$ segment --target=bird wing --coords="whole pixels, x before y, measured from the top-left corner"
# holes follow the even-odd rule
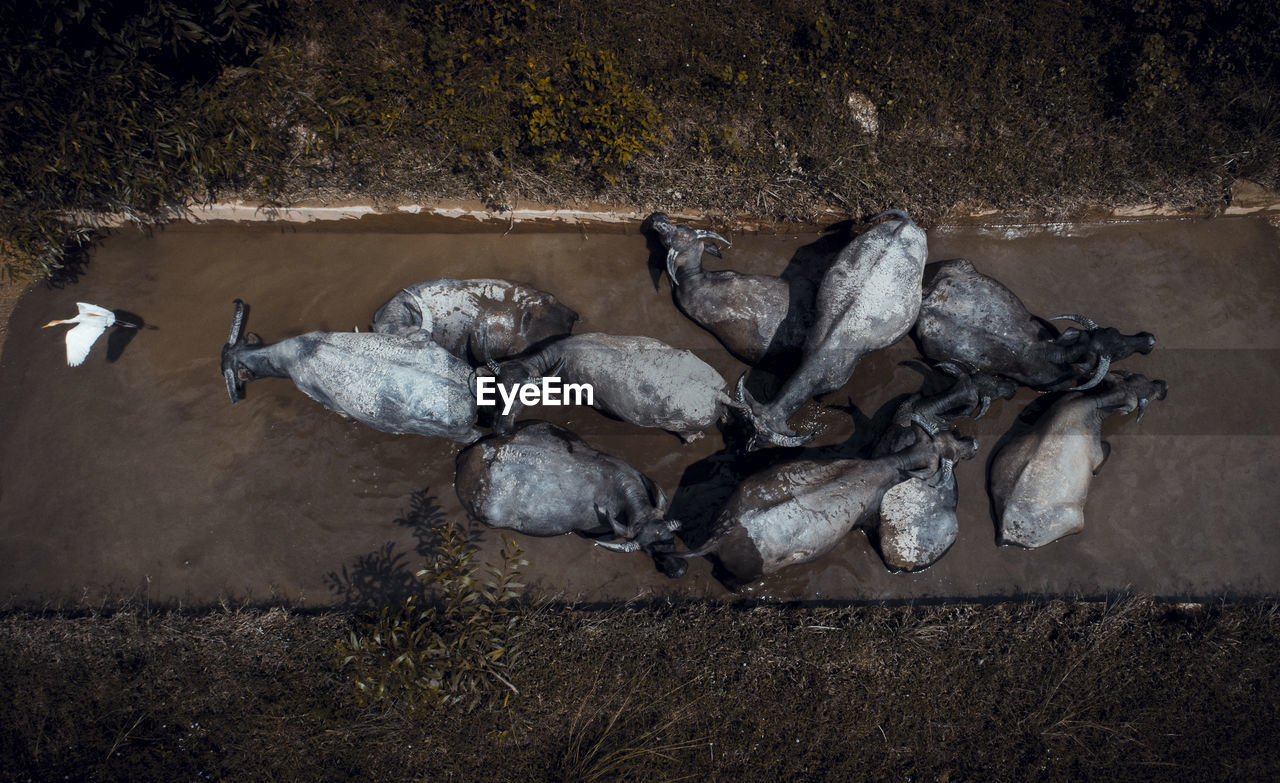
[[[115,321],[115,315],[113,311],[106,308],[89,303],[81,302],[76,302],[80,318],[87,319],[91,317],[104,319],[104,327],[113,325]]]
[[[87,356],[92,346],[97,339],[105,330],[108,324],[105,318],[97,314],[88,314],[86,318],[66,333],[67,364],[73,367],[81,365]],[[82,316],[86,315],[82,308]]]

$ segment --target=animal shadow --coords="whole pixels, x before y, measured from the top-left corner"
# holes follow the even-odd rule
[[[662,277],[667,271],[666,261],[668,249],[663,243],[657,232],[652,229],[650,219],[646,217],[641,226],[641,232],[646,241],[646,249],[648,253],[647,262],[647,268],[654,290],[659,291]]]
[[[742,447],[750,433],[746,427],[724,429],[725,448],[691,464],[686,468],[668,506],[669,517],[681,521],[681,540],[692,549],[701,545],[716,532],[712,529],[718,511],[746,478],[780,462],[802,459],[833,459],[866,458],[892,422],[896,409],[908,395],[900,394],[883,403],[872,416],[868,417],[851,401],[845,406],[832,406],[849,414],[854,422],[854,431],[845,441],[828,445],[805,447],[773,447],[747,452]]]
[[[771,400],[799,365],[804,345],[815,316],[816,297],[822,281],[842,249],[855,237],[853,220],[845,220],[824,228],[820,237],[813,242],[798,248],[778,276],[789,284],[788,310],[769,345],[765,359],[747,375],[746,388],[756,400]]]
[[[156,330],[158,327],[146,324],[144,319],[138,314],[122,309],[118,309],[113,311],[118,321],[134,325],[132,327],[117,325],[107,337],[107,350],[106,359],[108,363],[113,363],[120,359],[125,349],[142,329]]]
[[[396,604],[408,597],[425,597],[424,585],[414,576],[424,560],[432,556],[443,541],[441,530],[446,515],[428,487],[410,494],[408,509],[392,522],[398,526],[410,529],[415,539],[412,552],[398,550],[395,542],[388,541],[376,550],[360,556],[352,563],[326,575],[322,580],[342,607],[349,610],[366,611]],[[477,543],[484,534],[476,523],[469,520],[463,527],[463,535],[469,543]]]

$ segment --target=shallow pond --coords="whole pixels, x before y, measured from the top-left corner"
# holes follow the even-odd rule
[[[661,257],[638,228],[561,230],[517,225],[509,232],[468,232],[413,218],[372,217],[338,224],[176,224],[150,234],[120,229],[101,244],[78,284],[34,290],[18,301],[0,369],[0,595],[22,603],[144,591],[153,599],[203,604],[223,597],[323,604],[374,600],[407,585],[438,518],[465,519],[451,485],[458,445],[439,439],[382,434],[328,412],[281,378],[251,383],[241,404],[230,406],[217,364],[236,296],[252,305],[247,326],[269,342],[308,331],[365,329],[376,308],[403,286],[438,277],[500,277],[548,290],[582,315],[576,330],[649,335],[695,351],[733,383],[744,367],[674,307],[665,278],[654,288]],[[1153,403],[1144,421],[1114,416],[1103,425],[1114,452],[1092,485],[1084,532],[1035,551],[995,546],[983,471],[992,446],[1034,394],[1025,390],[975,423],[962,418],[958,428],[984,445],[976,459],[959,465],[960,538],[941,562],[918,574],[890,573],[859,531],[819,561],[784,571],[743,594],[779,600],[879,600],[1043,594],[1091,595],[1126,589],[1166,596],[1275,594],[1280,587],[1280,425],[1275,390],[1280,380],[1280,246],[1275,229],[1260,218],[1019,228],[941,228],[929,232],[931,261],[963,256],[1013,289],[1037,315],[1077,312],[1126,332],[1151,331],[1159,340],[1152,355],[1130,357],[1118,366],[1170,382],[1168,400]],[[625,425],[588,409],[542,408],[524,414],[563,423],[595,447],[625,458],[661,485],[683,518],[705,519],[733,486],[718,432],[686,446],[673,434]],[[727,596],[705,560],[695,560],[683,580],[667,580],[645,556],[609,553],[580,538],[520,539],[530,561],[529,579],[544,595],[598,602],[669,593]],[[919,385],[919,374],[897,363],[916,355],[907,339],[863,361],[850,383],[800,415],[825,427],[820,444],[841,443],[855,433],[850,403],[864,416]],[[78,299],[137,313],[149,324],[111,362],[103,339],[80,368],[66,367],[61,331],[39,325],[74,314]],[[819,261],[834,240],[813,234],[728,234],[734,245],[706,267],[775,274]],[[487,555],[497,554],[499,535],[471,526]]]

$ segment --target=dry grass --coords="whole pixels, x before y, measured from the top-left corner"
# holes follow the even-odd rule
[[[224,608],[206,612],[148,612],[144,605],[71,614],[9,613],[0,619],[0,685],[9,697],[0,707],[0,756],[6,763],[3,779],[171,780],[200,778],[290,780],[518,779],[789,780],[822,779],[1012,780],[1147,779],[1174,780],[1268,779],[1280,772],[1280,613],[1274,603],[1177,606],[1131,597],[1104,604],[1050,602],[916,607],[809,608],[691,603],[580,609],[550,606],[528,613],[519,636],[525,654],[510,673],[521,693],[504,708],[435,711],[416,718],[356,706],[349,681],[328,662],[331,643],[349,627],[346,615]]]

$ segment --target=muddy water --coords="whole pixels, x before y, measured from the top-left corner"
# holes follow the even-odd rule
[[[124,229],[104,241],[78,285],[32,291],[18,302],[0,370],[0,596],[24,603],[146,591],[151,598],[201,604],[225,597],[321,604],[370,601],[402,589],[431,540],[426,528],[439,518],[465,519],[451,485],[458,446],[444,440],[379,433],[326,411],[283,379],[253,382],[239,405],[230,405],[217,366],[236,296],[252,305],[247,327],[271,341],[313,330],[365,329],[375,309],[404,285],[438,277],[501,277],[549,290],[583,316],[577,330],[649,335],[696,351],[732,382],[744,368],[674,308],[665,280],[654,289],[661,258],[639,233],[553,232],[515,227],[509,234],[440,232],[436,225],[366,220],[334,226],[176,225],[150,235]],[[1170,597],[1280,592],[1280,536],[1274,535],[1280,490],[1280,422],[1274,390],[1280,380],[1280,331],[1275,328],[1280,280],[1280,248],[1275,229],[1257,218],[1021,229],[938,229],[929,234],[931,260],[963,256],[1010,286],[1038,315],[1077,312],[1129,332],[1147,329],[1159,337],[1156,351],[1120,365],[1170,382],[1169,399],[1154,403],[1143,422],[1112,417],[1103,429],[1114,450],[1089,494],[1085,532],[1036,551],[995,547],[982,470],[993,445],[1033,394],[995,405],[985,420],[959,424],[984,445],[975,461],[958,466],[961,537],[941,562],[919,574],[890,574],[859,531],[818,562],[782,572],[745,594],[775,599],[898,599],[1100,593],[1128,588]],[[568,426],[597,448],[622,456],[659,482],[687,523],[705,523],[746,466],[723,453],[718,432],[685,446],[674,435],[615,422],[589,409],[531,409],[526,413]],[[615,600],[655,593],[727,596],[701,559],[678,582],[665,579],[643,556],[608,553],[579,538],[520,539],[541,593],[568,599]],[[824,427],[821,445],[856,440],[854,422],[918,386],[919,375],[896,363],[915,355],[909,340],[863,361],[850,384],[799,416]],[[38,326],[74,314],[77,299],[132,311],[149,325],[110,360],[104,339],[80,368],[65,367],[61,331]],[[815,234],[736,235],[723,261],[707,258],[708,267],[795,275],[820,264],[838,241]],[[486,553],[497,553],[499,535],[470,526]]]

